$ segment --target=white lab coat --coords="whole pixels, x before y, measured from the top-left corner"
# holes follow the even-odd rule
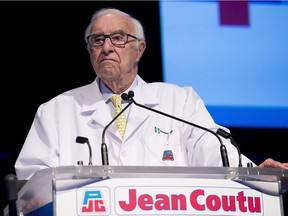
[[[112,120],[112,115],[100,92],[97,77],[94,82],[88,85],[68,91],[39,106],[32,125],[24,144],[15,164],[16,174],[19,179],[28,179],[37,171],[44,168],[68,165],[77,165],[77,161],[83,161],[84,165],[88,165],[89,153],[87,145],[79,144],[75,141],[77,136],[87,137],[91,144],[93,155],[93,165],[102,165],[101,148],[103,128]],[[213,134],[173,119],[142,108],[132,104],[129,113],[126,131],[123,140],[118,132],[114,123],[110,125],[106,132],[105,139],[108,149],[109,165],[160,166],[223,166],[220,154],[220,142]],[[191,87],[179,87],[172,84],[162,83],[146,83],[137,75],[136,79],[138,84],[134,89],[135,101],[141,104],[216,131],[220,126],[215,123],[206,109],[202,100]],[[222,139],[228,151],[230,166],[238,167],[238,154],[236,149],[228,140]],[[251,160],[242,155],[243,166]],[[164,152],[168,153],[167,160],[163,159]]]

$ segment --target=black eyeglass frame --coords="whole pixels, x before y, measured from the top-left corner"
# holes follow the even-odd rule
[[[123,32],[115,32],[117,33],[107,34],[92,34],[87,36],[86,39],[87,44],[88,44],[93,47],[101,47],[105,42],[106,38],[109,38],[111,42],[114,46],[123,46],[130,42],[132,42],[132,40],[129,41],[129,37],[131,37],[138,41],[142,40],[133,35]],[[126,41],[125,41],[121,44],[114,44],[113,39],[112,41],[111,36],[116,35],[118,34],[125,35],[126,37]],[[104,36],[103,41],[104,42],[100,45],[96,45],[90,44],[90,38],[93,36]]]

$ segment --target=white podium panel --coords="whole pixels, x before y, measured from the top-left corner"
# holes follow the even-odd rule
[[[131,167],[123,166],[74,166],[72,167],[59,167],[42,170],[36,173],[19,192],[18,208],[21,214],[30,216],[39,215],[43,216],[49,215],[60,216],[67,215],[71,216],[124,215],[144,216],[153,215],[188,215],[192,216],[207,215],[227,215],[231,216],[235,215],[247,216],[255,215],[284,216],[282,198],[282,194],[288,189],[288,170],[272,168],[244,168],[210,167],[141,167],[135,166]]]

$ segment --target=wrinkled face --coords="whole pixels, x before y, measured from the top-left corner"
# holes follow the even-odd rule
[[[121,85],[130,85],[137,73],[137,63],[141,57],[144,51],[146,46],[145,41],[138,41],[134,38],[129,36],[128,39],[128,43],[124,45],[118,46],[113,45],[109,38],[105,38],[103,45],[99,46],[90,46],[89,53],[90,51],[90,59],[93,67],[97,76],[100,77],[107,85],[110,82],[121,82]],[[103,16],[97,19],[94,23],[89,34],[109,35],[114,33],[123,32],[128,34],[135,35],[135,29],[133,24],[128,18],[118,14],[111,13]],[[115,40],[119,39],[116,36]]]

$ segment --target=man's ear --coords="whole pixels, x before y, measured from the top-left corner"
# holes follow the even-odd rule
[[[143,40],[142,40],[137,43],[139,43],[138,46],[138,54],[136,58],[136,61],[139,62],[141,57],[142,57],[143,54],[146,48],[146,42]]]

